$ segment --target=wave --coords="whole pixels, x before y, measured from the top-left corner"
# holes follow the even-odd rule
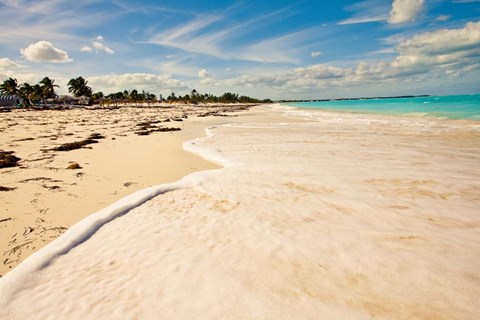
[[[159,185],[140,190],[123,198],[108,206],[92,214],[75,224],[59,237],[44,247],[27,258],[14,269],[7,273],[4,277],[0,278],[0,301],[6,301],[9,296],[14,292],[20,289],[16,285],[29,276],[38,272],[47,267],[56,259],[67,254],[72,250],[88,240],[99,230],[106,225],[119,218],[125,215],[133,209],[141,206],[150,200],[163,194],[177,190],[194,187],[200,184],[204,176],[204,172],[209,171],[222,170],[222,168],[192,173],[173,183]],[[200,141],[213,137],[212,129],[216,127],[205,128],[206,137],[201,137],[184,143],[183,146],[185,150],[193,153],[209,161],[225,166],[229,166],[234,164],[226,158],[215,152],[197,147],[196,144]]]
[[[0,307],[17,318],[59,318],[66,314],[74,318],[222,318],[227,314],[232,318],[316,319],[321,318],[366,319],[379,309],[371,301],[383,301],[389,305],[381,310],[384,318],[416,318],[420,309],[425,316],[476,318],[476,303],[480,290],[474,275],[480,258],[471,252],[478,252],[478,208],[479,172],[478,133],[462,123],[417,118],[407,119],[385,116],[298,110],[274,105],[255,109],[252,114],[236,118],[234,123],[206,129],[207,137],[185,142],[184,149],[225,165],[222,169],[193,173],[174,183],[147,189],[125,198],[75,225],[60,238],[26,260],[0,280]]]

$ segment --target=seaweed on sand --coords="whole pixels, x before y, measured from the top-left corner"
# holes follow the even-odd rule
[[[180,131],[181,129],[182,128],[168,127],[155,127],[155,128],[150,130],[146,130],[134,132],[135,134],[140,135],[149,135],[150,133],[157,132],[163,132],[176,131]]]
[[[17,162],[21,160],[21,159],[13,155],[14,151],[0,151],[0,168],[13,167],[17,166]]]
[[[105,139],[105,136],[102,135],[98,133],[92,133],[88,138],[80,141],[77,141],[60,145],[60,146],[53,149],[51,150],[58,151],[68,151],[82,148],[87,145],[97,143],[99,139]]]
[[[98,141],[93,139],[84,139],[86,140],[77,141],[60,145],[60,146],[53,149],[55,151],[68,151],[82,148],[87,145],[91,144],[98,143]]]
[[[0,186],[0,191],[9,192],[7,191],[12,191],[16,189],[15,187],[10,187]]]

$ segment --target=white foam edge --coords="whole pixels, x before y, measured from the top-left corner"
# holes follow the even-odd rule
[[[284,104],[280,103],[276,103],[274,104],[269,106],[271,111],[276,112],[280,112],[283,117],[291,119],[304,120],[308,121],[315,120],[315,113],[312,113],[312,111],[301,107],[295,106],[291,106]],[[320,109],[316,109],[315,112],[321,111]]]
[[[220,150],[213,150],[202,147],[197,143],[201,142],[201,141],[213,138],[215,135],[213,132],[214,129],[221,127],[233,127],[233,124],[223,124],[221,125],[209,127],[205,129],[206,137],[201,137],[191,140],[184,142],[182,146],[184,150],[194,154],[208,161],[215,163],[224,167],[229,167],[239,165],[240,163],[231,158],[228,158],[222,155]]]
[[[141,205],[155,197],[168,192],[188,187],[193,187],[200,184],[205,173],[212,170],[206,170],[190,173],[176,182],[149,187],[135,192],[118,200],[112,204],[90,215],[73,225],[62,235],[28,257],[0,279],[0,302],[5,301],[10,294],[17,289],[17,283],[29,276],[43,269],[53,262],[56,258],[66,254],[76,247],[89,239],[102,227],[112,221],[126,214],[133,209]],[[199,146],[195,144],[203,139],[211,139],[214,135],[212,131],[215,127],[210,127],[205,129],[206,137],[197,138],[183,143],[182,147],[187,151],[195,154],[209,161],[217,163],[225,167],[234,165],[233,161],[214,151]],[[213,170],[222,170],[222,168]]]

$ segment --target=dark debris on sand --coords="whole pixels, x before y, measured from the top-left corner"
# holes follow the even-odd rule
[[[0,191],[6,192],[15,190],[17,188],[13,187],[10,187],[0,186]]]
[[[0,168],[13,167],[17,166],[17,162],[21,160],[21,159],[13,155],[14,153],[14,151],[0,151]]]
[[[163,132],[176,131],[180,131],[181,129],[182,128],[168,127],[157,126],[153,124],[156,124],[162,122],[166,122],[166,120],[162,121],[158,120],[154,121],[151,121],[138,123],[136,126],[138,131],[133,132],[137,135],[142,136],[148,135],[154,132]],[[170,122],[170,119],[166,119],[169,120]]]
[[[181,129],[182,128],[168,127],[154,127],[154,129],[138,131],[134,132],[136,134],[141,136],[146,135],[148,135],[154,132],[165,132],[176,131],[180,131]]]
[[[88,138],[80,141],[77,141],[63,144],[58,147],[51,149],[54,151],[68,151],[82,148],[90,144],[98,143],[98,140],[103,139],[106,137],[98,133],[92,133]]]

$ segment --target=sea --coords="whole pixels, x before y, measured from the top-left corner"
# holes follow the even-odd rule
[[[444,119],[459,119],[480,121],[480,94],[473,94],[471,95],[431,96],[396,98],[382,98],[366,99],[344,100],[318,101],[306,102],[297,102],[287,103],[288,106],[311,109],[309,108],[356,113],[368,113],[392,115],[398,115],[414,117],[428,117]]]
[[[469,96],[339,101],[285,105],[273,104],[257,107],[236,117],[226,118],[206,130],[206,136],[184,143],[185,150],[222,165],[220,169],[195,172],[174,183],[152,187],[126,197],[74,225],[60,237],[28,258],[0,279],[0,307],[3,319],[349,319],[477,319],[479,314],[480,278],[480,125],[478,117],[479,95]]]

